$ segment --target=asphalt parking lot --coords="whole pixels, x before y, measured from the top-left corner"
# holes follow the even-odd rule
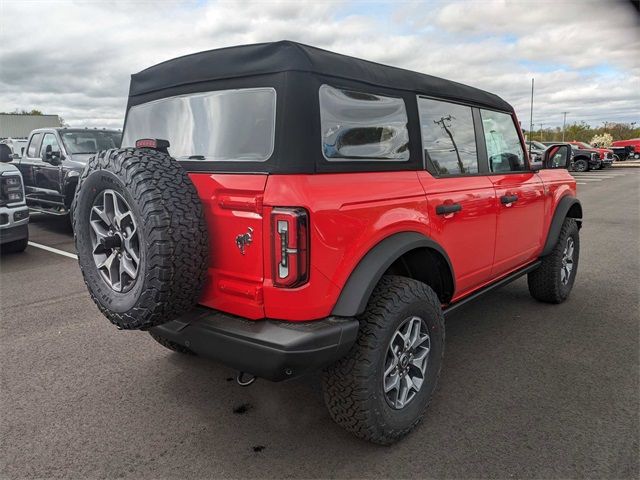
[[[378,447],[356,439],[332,423],[325,409],[317,376],[278,384],[259,380],[247,389],[232,382],[233,371],[215,363],[170,352],[142,332],[120,332],[101,316],[89,297],[74,259],[31,246],[22,254],[3,256],[0,265],[0,419],[0,476],[4,478],[40,477],[109,478],[296,477],[585,478],[639,478],[640,306],[640,169],[615,169],[576,175],[585,213],[578,278],[570,299],[559,307],[537,303],[529,296],[524,278],[489,295],[447,318],[447,349],[439,388],[423,424],[403,442],[391,447]],[[34,214],[30,228],[32,242],[73,253],[72,233],[65,219]]]

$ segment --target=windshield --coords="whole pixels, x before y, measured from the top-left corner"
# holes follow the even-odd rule
[[[589,149],[595,148],[590,145],[590,144],[583,142],[577,142],[577,145],[580,147],[578,148]]]
[[[68,154],[88,154],[112,148],[119,148],[121,143],[121,136],[120,132],[112,131],[86,130],[80,130],[76,131],[61,131],[61,137]]]
[[[175,159],[202,161],[265,161],[270,157],[274,149],[275,127],[276,93],[273,88],[254,88],[246,89],[217,91],[184,95],[167,98],[132,107],[128,113],[122,146],[133,147],[137,139],[164,139],[170,142],[169,152]]]

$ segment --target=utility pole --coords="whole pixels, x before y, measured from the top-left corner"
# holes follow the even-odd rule
[[[531,158],[531,140],[533,140],[533,108],[534,86],[534,78],[532,78],[531,91],[530,117],[530,135],[531,137],[528,144],[529,148],[528,150],[529,158]]]
[[[452,119],[456,119],[451,115],[447,115],[449,116],[443,117],[438,121],[434,120],[434,123],[441,126],[445,131],[449,137],[451,141],[454,148],[456,154],[459,171],[462,174],[466,173],[466,170],[461,159],[457,145],[452,134],[450,130],[450,126],[445,122],[451,122]]]
[[[563,119],[562,136],[562,142],[566,141],[565,140],[565,133],[566,117],[568,112],[564,111],[566,112],[562,112],[563,114]]]

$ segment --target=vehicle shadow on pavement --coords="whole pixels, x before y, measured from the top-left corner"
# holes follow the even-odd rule
[[[46,214],[38,212],[31,212],[30,217],[30,225],[37,226],[50,232],[72,236],[73,232],[71,222],[68,215],[61,216]]]

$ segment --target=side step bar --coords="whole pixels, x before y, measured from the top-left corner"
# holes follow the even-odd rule
[[[503,278],[460,300],[453,304],[449,305],[442,310],[445,316],[450,314],[455,311],[460,307],[473,301],[487,293],[506,285],[516,280],[522,276],[534,270],[540,266],[541,262],[542,261],[539,260],[519,270],[514,272]]]

